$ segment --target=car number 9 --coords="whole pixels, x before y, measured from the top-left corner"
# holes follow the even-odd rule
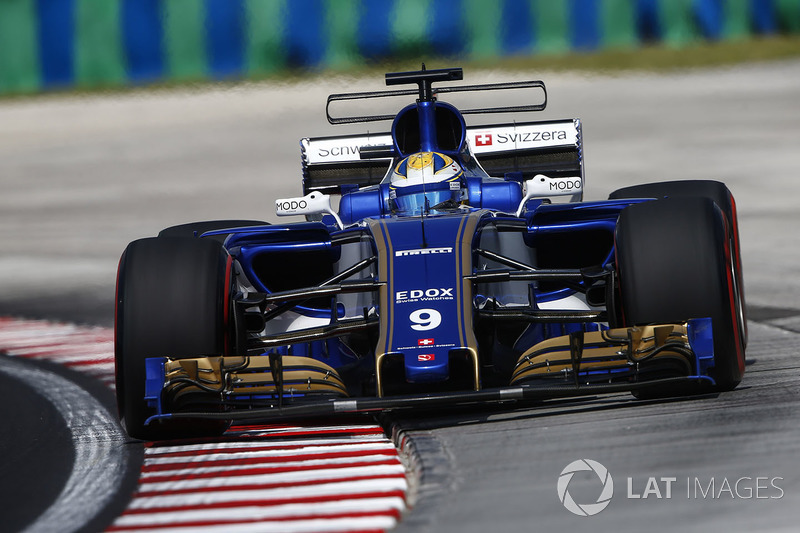
[[[412,323],[411,328],[417,331],[425,331],[437,328],[441,323],[441,314],[434,309],[419,309],[410,314],[409,318]]]

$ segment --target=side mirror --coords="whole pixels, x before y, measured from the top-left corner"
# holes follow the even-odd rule
[[[572,201],[580,201],[583,193],[583,182],[581,177],[570,177],[552,178],[538,173],[534,178],[524,181],[522,186],[523,198],[516,212],[516,216],[520,217],[527,201],[533,198],[545,198],[559,196],[573,196]]]
[[[276,212],[277,216],[307,215],[320,214],[329,214],[333,216],[339,228],[343,228],[342,222],[339,216],[331,207],[330,200],[330,196],[317,191],[314,191],[303,197],[299,197],[280,199],[276,199]]]

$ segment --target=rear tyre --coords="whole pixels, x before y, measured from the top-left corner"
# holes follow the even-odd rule
[[[145,372],[145,359],[151,357],[189,358],[207,355],[224,355],[230,329],[228,324],[231,288],[231,258],[218,241],[206,239],[162,237],[137,240],[128,245],[121,259],[118,273],[115,330],[116,391],[120,417],[129,435],[137,439],[152,440],[222,433],[228,424],[214,421],[187,424],[167,423],[145,424],[146,419],[156,413],[144,402]]]
[[[741,380],[744,370],[744,355],[743,334],[737,315],[738,309],[734,268],[730,247],[731,240],[724,213],[711,199],[700,197],[666,199],[635,204],[623,210],[618,220],[615,239],[622,317],[625,326],[679,322],[694,318],[711,317],[713,326],[715,365],[711,372],[719,390],[732,390]]]
[[[652,198],[663,198],[704,197],[712,199],[722,210],[725,214],[731,240],[730,244],[734,260],[735,280],[738,297],[740,305],[738,311],[739,315],[740,327],[743,333],[743,344],[747,346],[747,326],[743,279],[736,206],[733,195],[724,183],[711,180],[687,180],[681,181],[659,182],[628,187],[616,190],[609,195],[609,199]]]

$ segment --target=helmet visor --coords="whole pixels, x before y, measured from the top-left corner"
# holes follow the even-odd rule
[[[396,214],[409,216],[433,213],[440,211],[445,211],[458,208],[461,202],[461,190],[440,189],[408,193],[398,190],[396,196],[392,202],[392,212]]]

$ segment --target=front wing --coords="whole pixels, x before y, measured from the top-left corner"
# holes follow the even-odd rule
[[[702,317],[680,324],[667,324],[575,333],[542,341],[521,355],[507,387],[462,391],[422,393],[381,397],[350,397],[343,381],[332,367],[311,357],[281,356],[273,352],[262,356],[202,357],[189,359],[151,358],[146,360],[145,400],[155,413],[146,424],[173,419],[214,419],[235,421],[327,416],[392,410],[439,407],[510,401],[534,401],[649,389],[685,391],[685,386],[715,385],[709,372],[714,363],[711,319]]]

